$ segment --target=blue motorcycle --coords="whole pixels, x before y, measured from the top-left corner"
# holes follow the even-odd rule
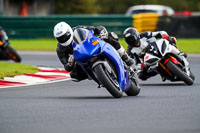
[[[90,31],[86,29],[81,28],[77,28],[74,32],[73,53],[73,54],[77,64],[78,63],[87,75],[88,75],[89,79],[96,81],[100,88],[101,87],[105,87],[107,90],[113,97],[118,98],[122,97],[124,92],[129,96],[134,96],[138,95],[140,91],[140,87],[137,81],[135,72],[128,69],[131,69],[124,63],[123,62],[116,50],[109,44],[105,42],[98,37],[94,36],[94,33],[91,29]]]

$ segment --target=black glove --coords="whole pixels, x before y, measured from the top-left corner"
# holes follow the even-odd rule
[[[99,36],[102,40],[107,39],[108,39],[108,33],[106,29],[104,27],[100,32]]]
[[[176,44],[177,41],[175,37],[170,37],[170,39],[169,43],[176,47],[177,47]]]
[[[64,65],[65,70],[69,72],[72,71],[75,64],[74,56],[72,55],[70,55],[68,59],[68,63]]]

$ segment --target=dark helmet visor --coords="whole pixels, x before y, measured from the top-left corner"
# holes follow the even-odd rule
[[[63,43],[64,43],[70,39],[71,35],[69,32],[66,32],[65,34],[61,36],[56,38],[58,41],[58,42]]]

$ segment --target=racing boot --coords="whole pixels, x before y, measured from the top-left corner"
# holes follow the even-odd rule
[[[187,58],[187,54],[183,52],[180,52],[179,55],[184,56],[186,58]]]
[[[135,72],[136,70],[136,68],[135,61],[131,58],[129,56],[126,52],[124,48],[121,46],[121,48],[117,50],[121,58],[126,64],[126,65],[131,67]]]

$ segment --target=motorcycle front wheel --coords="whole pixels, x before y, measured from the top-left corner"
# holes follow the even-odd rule
[[[109,73],[107,69],[106,70],[102,64],[98,64],[94,69],[94,71],[96,74],[98,79],[103,85],[112,96],[116,98],[119,98],[123,96],[123,93],[121,89],[117,80],[118,79],[113,78],[113,76]]]
[[[19,55],[12,47],[8,46],[5,48],[5,50],[6,52],[10,58],[14,61],[19,63],[20,61],[21,63],[21,57]]]
[[[192,85],[194,81],[191,77],[190,77],[183,71],[171,61],[168,61],[166,64],[167,67],[173,75],[175,75],[180,79],[186,83],[188,85]]]

